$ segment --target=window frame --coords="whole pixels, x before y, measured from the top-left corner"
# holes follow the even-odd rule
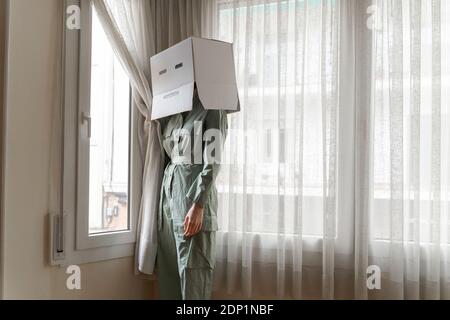
[[[93,8],[89,0],[81,0],[81,6],[80,54],[79,71],[79,101],[78,112],[79,116],[78,145],[77,200],[77,249],[86,249],[128,243],[134,243],[136,239],[136,231],[137,209],[134,202],[130,200],[134,190],[132,183],[133,177],[133,159],[131,150],[132,130],[133,127],[130,122],[129,148],[128,199],[129,197],[128,216],[128,229],[120,231],[95,234],[89,234],[89,180],[90,170],[89,166],[90,148],[90,139],[86,133],[88,130],[86,122],[83,121],[83,114],[89,115],[91,110],[90,100],[91,96],[91,56],[92,20]],[[131,95],[130,97],[130,121],[134,114],[131,104]]]
[[[129,213],[129,229],[125,231],[89,235],[89,211],[82,209],[89,206],[89,198],[84,196],[80,191],[84,183],[89,183],[89,160],[84,151],[80,153],[80,144],[90,144],[86,137],[86,126],[81,123],[81,112],[89,110],[90,98],[90,81],[90,43],[92,8],[90,0],[64,0],[62,13],[66,20],[69,14],[66,10],[71,6],[76,6],[80,7],[81,29],[70,30],[64,26],[65,39],[62,48],[63,65],[62,112],[62,137],[61,154],[63,166],[61,172],[61,212],[51,212],[49,217],[50,241],[50,265],[63,266],[95,262],[134,256],[140,203],[143,163],[140,154],[138,131],[139,114],[132,104],[132,94],[130,94],[130,130],[129,153],[129,193],[128,197]],[[63,252],[57,251],[57,245],[60,237],[63,243]],[[80,157],[85,157],[85,161],[80,161]],[[86,141],[80,141],[82,135]],[[58,224],[63,226],[58,229]]]

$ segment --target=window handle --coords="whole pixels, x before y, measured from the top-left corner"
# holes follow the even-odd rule
[[[86,123],[87,123],[87,129],[88,139],[92,138],[91,137],[92,130],[91,119],[92,121],[90,114],[85,112],[82,112],[82,121],[81,121],[83,125]]]

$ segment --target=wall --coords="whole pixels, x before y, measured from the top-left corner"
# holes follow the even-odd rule
[[[4,96],[4,82],[5,58],[6,26],[6,1],[0,0],[0,299],[4,293],[2,291],[3,287],[2,283],[3,265],[2,260],[3,262],[3,234],[2,230],[3,220],[3,136],[3,132],[4,126],[3,127]]]
[[[6,7],[6,3],[4,0],[0,0],[0,106],[4,105],[3,104],[3,89],[4,85],[3,81],[4,69],[4,49],[5,39],[6,13],[5,15]],[[2,125],[2,121],[0,121],[0,126]],[[2,116],[0,112],[0,117]],[[3,128],[1,127],[0,127],[1,130]],[[2,120],[1,117],[0,120]]]
[[[57,93],[52,88],[58,78],[55,58],[59,53],[56,39],[60,0],[12,0],[10,4],[10,15],[8,57],[7,90],[5,180],[4,277],[4,299],[52,299],[56,298],[69,299],[75,298],[90,299],[131,299],[152,298],[153,283],[133,276],[133,258],[127,258],[86,265],[82,266],[82,291],[70,291],[66,289],[66,270],[48,266],[48,232],[46,221],[49,204],[48,197],[52,107],[56,101]]]

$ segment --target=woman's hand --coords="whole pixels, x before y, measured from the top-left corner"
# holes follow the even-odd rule
[[[200,232],[202,227],[203,221],[203,215],[204,209],[198,204],[194,203],[185,218],[184,225],[184,236],[189,237],[195,236],[196,234]]]

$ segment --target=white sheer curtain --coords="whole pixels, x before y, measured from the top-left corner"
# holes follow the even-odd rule
[[[227,142],[227,158],[218,181],[220,196],[220,226],[216,280],[216,297],[352,298],[427,299],[449,298],[449,251],[450,123],[450,85],[449,40],[450,0],[235,0],[227,1],[215,0],[214,38],[234,42],[239,87],[243,109],[241,113],[230,116],[230,135]],[[379,266],[382,273],[381,290],[367,290],[367,267],[371,265]]]
[[[376,0],[375,4],[378,13],[373,46],[373,140],[370,144],[373,148],[373,164],[370,220],[371,222],[369,264],[378,264],[383,272],[383,290],[372,296],[396,299],[450,299],[450,264],[449,260],[450,230],[449,210],[450,162],[449,154],[450,138],[450,67],[449,63],[450,49],[450,0]]]
[[[227,139],[227,157],[218,180],[220,225],[218,263],[215,275],[219,295],[226,295],[258,298],[271,297],[332,297],[334,289],[335,244],[337,220],[337,126],[339,81],[338,77],[340,1],[236,1],[216,1],[217,22],[214,37],[234,43],[238,83],[243,107],[241,113],[231,115],[229,119],[230,133]]]

